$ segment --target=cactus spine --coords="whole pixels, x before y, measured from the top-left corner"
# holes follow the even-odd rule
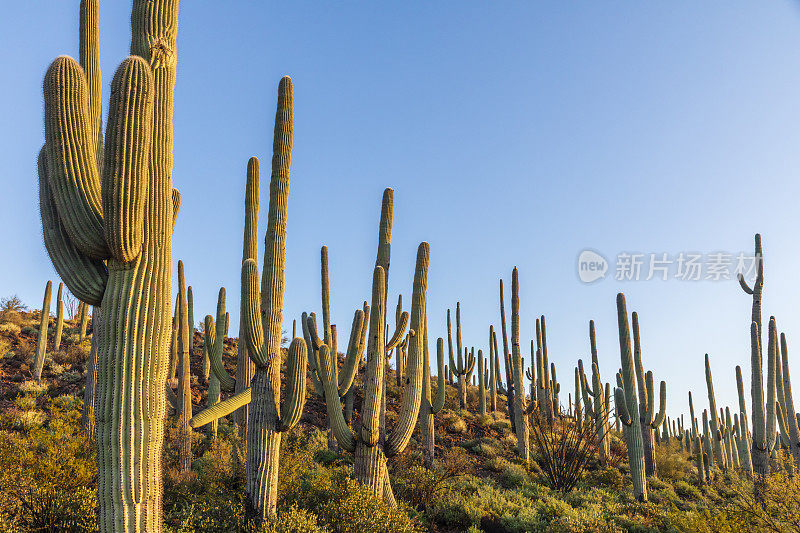
[[[45,359],[47,344],[49,319],[52,288],[52,281],[47,281],[42,307],[40,315],[40,324],[37,339],[37,345],[36,352],[33,375],[33,379],[37,381],[41,381],[41,376]]]
[[[617,307],[622,374],[621,379],[622,388],[615,389],[615,404],[622,423],[626,428],[624,432],[628,448],[629,462],[635,498],[640,501],[647,501],[647,489],[645,475],[645,463],[640,418],[635,415],[640,412],[636,391],[637,387],[633,359],[631,351],[631,339],[625,299],[624,294],[620,293],[617,296]]]
[[[63,303],[62,299],[63,287],[63,283],[59,283],[59,287],[57,292],[56,309],[56,322],[54,335],[53,348],[54,351],[59,351],[63,328]]]
[[[447,321],[448,343],[450,370],[454,373],[458,380],[459,408],[466,409],[466,399],[467,385],[475,365],[475,361],[474,354],[467,355],[467,352],[462,348],[461,333],[460,308],[460,302],[457,302],[456,309],[456,347],[457,359],[454,358],[451,328],[450,309],[447,310]]]
[[[178,261],[178,268],[179,301],[178,307],[178,368],[177,372],[178,378],[178,389],[176,411],[179,439],[179,458],[178,462],[180,472],[188,472],[191,468],[192,453],[191,448],[191,429],[188,423],[192,415],[189,338],[188,308],[183,261]]]
[[[324,385],[327,410],[336,437],[342,449],[355,454],[354,475],[357,480],[368,487],[375,496],[382,497],[392,506],[396,505],[386,469],[386,459],[403,451],[408,443],[420,408],[423,389],[423,351],[422,342],[424,326],[428,263],[430,253],[428,243],[422,242],[418,249],[414,280],[410,326],[415,333],[410,340],[407,361],[407,384],[395,427],[387,436],[385,441],[380,440],[380,407],[385,381],[384,371],[386,363],[384,335],[386,290],[384,268],[379,265],[374,268],[369,340],[360,429],[355,435],[347,425],[343,415],[337,385],[333,378],[332,366],[334,361],[327,346],[323,344],[320,348],[319,367]]]

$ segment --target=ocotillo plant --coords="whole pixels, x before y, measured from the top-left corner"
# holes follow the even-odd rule
[[[726,429],[719,419],[714,392],[713,383],[708,354],[705,354],[705,373],[708,395],[710,419],[710,427],[715,460],[723,471],[727,470],[728,466],[728,460],[727,453],[723,450],[724,442],[726,438]]]
[[[191,444],[191,429],[188,422],[192,416],[190,360],[189,347],[189,331],[188,308],[183,261],[178,261],[179,304],[178,315],[178,368],[177,372],[178,380],[178,389],[176,410],[177,426],[179,437],[179,446],[178,463],[180,472],[190,472],[192,459]]]
[[[629,463],[635,498],[640,501],[647,501],[647,488],[645,476],[645,466],[640,419],[636,415],[639,411],[636,389],[637,386],[633,359],[631,349],[631,338],[624,294],[620,293],[617,296],[617,307],[622,374],[620,382],[624,387],[615,389],[615,404],[617,413],[626,429],[624,433],[628,449]]]
[[[407,384],[396,424],[383,443],[380,439],[379,424],[380,404],[385,381],[384,371],[386,363],[384,337],[385,313],[385,276],[383,267],[376,265],[373,276],[370,329],[360,428],[356,434],[346,425],[331,368],[334,362],[327,346],[321,345],[319,366],[324,384],[327,409],[335,435],[342,449],[354,453],[354,475],[357,480],[368,487],[374,496],[383,497],[389,505],[396,505],[386,466],[386,459],[403,451],[410,440],[420,407],[423,385],[423,357],[422,340],[425,335],[415,334],[424,329],[427,274],[430,250],[427,243],[423,242],[418,249],[413,289],[410,327],[414,332],[408,349],[406,373]]]
[[[46,353],[48,334],[49,319],[52,288],[52,281],[47,281],[40,317],[40,323],[37,338],[37,343],[35,360],[34,364],[33,379],[40,382]]]
[[[641,355],[641,347],[639,331],[638,313],[632,312],[632,324],[634,348],[634,358],[639,399],[639,415],[642,432],[646,471],[646,477],[657,477],[657,470],[653,442],[653,432],[659,428],[665,415],[666,401],[666,381],[660,381],[659,402],[659,408],[656,415],[655,406],[655,394],[652,371],[644,372]]]
[[[56,309],[56,319],[54,336],[53,347],[53,351],[59,351],[63,328],[63,303],[62,299],[63,289],[63,283],[59,283],[59,287],[57,292]]]
[[[456,346],[457,360],[453,354],[453,346],[451,328],[450,309],[447,310],[447,321],[448,343],[450,369],[456,376],[458,380],[459,408],[466,409],[466,398],[467,386],[475,365],[475,361],[474,354],[469,356],[463,351],[461,337],[460,302],[457,302],[456,309]]]
[[[122,62],[112,81],[107,132],[103,150],[99,141],[101,103],[97,38],[97,2],[84,1],[81,11],[81,52],[83,68],[71,58],[61,56],[52,63],[44,79],[46,144],[40,159],[40,195],[45,241],[52,263],[71,292],[84,302],[103,307],[105,319],[98,354],[97,436],[99,531],[159,531],[161,527],[161,452],[163,440],[165,361],[171,311],[171,242],[177,191],[172,190],[172,112],[176,62],[177,0],[134,0],[132,14],[131,57]],[[134,375],[138,383],[153,384],[147,388],[130,385]]]

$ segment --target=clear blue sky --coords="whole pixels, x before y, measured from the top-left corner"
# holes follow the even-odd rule
[[[612,278],[586,286],[576,278],[576,256],[587,246],[612,259],[621,251],[655,253],[751,251],[756,230],[764,234],[765,262],[764,322],[774,313],[794,355],[792,370],[800,392],[800,329],[797,234],[800,161],[800,10],[794,2],[538,2],[268,3],[232,2],[183,2],[180,18],[175,117],[174,183],[182,192],[183,204],[175,232],[174,258],[185,261],[188,281],[195,288],[195,317],[213,313],[219,286],[227,286],[233,331],[237,331],[245,170],[248,157],[258,155],[262,162],[262,235],[265,227],[276,87],[282,74],[293,76],[295,89],[295,130],[289,210],[285,328],[304,310],[319,310],[319,246],[330,248],[333,315],[346,339],[354,308],[369,296],[382,189],[395,188],[395,214],[390,283],[390,311],[400,291],[409,303],[415,251],[420,240],[431,242],[428,306],[432,348],[445,331],[445,309],[461,300],[465,343],[486,349],[488,324],[499,324],[497,281],[520,267],[522,346],[532,337],[534,316],[547,314],[549,352],[558,369],[564,400],[573,387],[573,365],[588,354],[588,319],[597,321],[601,371],[608,382],[619,365],[614,295],[622,289],[640,315],[645,366],[668,383],[670,413],[687,411],[686,392],[693,389],[698,405],[706,406],[702,354],[711,354],[718,404],[735,406],[734,364],[742,364],[749,383],[749,299],[734,282],[657,281],[619,282]],[[78,1],[42,0],[7,4],[0,46],[4,50],[0,140],[3,193],[0,197],[0,295],[19,294],[28,305],[39,308],[45,280],[56,277],[42,245],[37,199],[36,155],[43,141],[41,79],[48,64],[58,54],[78,55]],[[103,1],[99,20],[105,99],[112,73],[130,47],[128,2]]]

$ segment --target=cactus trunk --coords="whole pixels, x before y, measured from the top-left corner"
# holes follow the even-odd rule
[[[57,351],[60,349],[63,327],[63,303],[62,299],[63,289],[63,283],[60,283],[57,293],[56,308],[56,320],[53,345],[53,351]]]
[[[43,369],[45,358],[47,345],[49,320],[52,286],[52,281],[47,281],[42,307],[40,315],[40,323],[37,338],[37,343],[33,374],[33,379],[37,381],[41,381],[41,376]]]

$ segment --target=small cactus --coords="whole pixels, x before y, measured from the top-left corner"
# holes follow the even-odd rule
[[[53,350],[57,352],[60,348],[63,328],[63,303],[62,299],[63,291],[63,283],[59,283],[59,287],[57,292],[56,307],[56,320],[53,345]]]
[[[40,315],[40,323],[37,338],[36,354],[34,364],[33,379],[37,381],[41,381],[41,376],[44,364],[47,345],[52,286],[52,281],[47,281],[42,307]]]

